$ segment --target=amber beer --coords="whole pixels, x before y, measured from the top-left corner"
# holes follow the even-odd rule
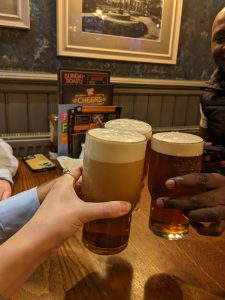
[[[101,128],[97,128],[88,131],[86,136],[84,156],[84,165],[82,177],[82,197],[84,201],[91,202],[100,202],[120,200],[129,201],[134,208],[138,200],[140,192],[146,146],[146,138],[142,135],[136,132],[125,131]],[[83,230],[83,242],[86,247],[93,252],[99,254],[114,254],[120,252],[127,246],[129,237],[131,218],[131,213],[122,217],[95,221],[90,222],[84,225]]]
[[[164,208],[157,208],[155,204],[157,198],[162,196],[171,197],[176,197],[189,194],[188,195],[197,193],[198,191],[193,189],[183,188],[168,190],[165,186],[165,181],[169,178],[195,172],[200,172],[201,166],[201,156],[203,152],[203,139],[197,136],[190,134],[178,132],[164,132],[162,133],[157,133],[152,136],[149,170],[149,189],[151,196],[151,206],[149,226],[152,231],[157,235],[171,240],[182,239],[188,232],[189,221],[178,209]]]
[[[150,142],[152,134],[152,129],[151,125],[143,121],[134,119],[122,118],[120,119],[114,119],[107,122],[106,121],[105,127],[107,128],[111,128],[115,129],[122,130],[136,131],[145,136],[147,140],[146,154],[145,157],[144,170],[143,175],[144,179],[145,179],[148,173],[149,158],[150,148]]]

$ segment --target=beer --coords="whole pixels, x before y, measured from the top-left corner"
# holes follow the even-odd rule
[[[106,121],[105,127],[107,128],[111,128],[121,130],[127,130],[136,131],[145,136],[147,140],[147,144],[146,151],[144,167],[143,175],[144,179],[145,179],[148,173],[149,158],[150,148],[150,141],[152,134],[152,127],[148,123],[138,120],[132,119],[122,118],[120,119],[114,119],[107,122]]]
[[[146,138],[142,135],[136,132],[125,131],[101,128],[88,130],[86,137],[84,155],[84,165],[82,177],[82,197],[84,201],[91,202],[100,202],[121,200],[130,202],[134,208],[139,198],[142,178],[146,144]],[[98,254],[114,254],[120,252],[127,246],[129,237],[131,220],[131,213],[118,218],[93,221],[84,225],[83,230],[83,243],[88,249]]]
[[[149,226],[152,231],[157,235],[173,240],[179,239],[185,236],[188,232],[189,221],[178,209],[166,208],[157,208],[155,204],[158,197],[170,197],[174,198],[184,195],[196,194],[199,190],[191,188],[167,189],[165,186],[165,181],[169,178],[195,172],[200,172],[201,166],[201,156],[203,152],[203,140],[199,137],[191,134],[176,132],[166,132],[162,133],[157,133],[152,136],[151,145],[149,169],[149,189],[151,196],[151,206]]]

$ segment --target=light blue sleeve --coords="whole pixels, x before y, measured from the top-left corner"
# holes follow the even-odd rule
[[[0,244],[6,240],[16,232],[31,219],[34,214],[40,205],[37,193],[37,187],[31,189],[24,192],[18,194],[2,201],[0,201]]]

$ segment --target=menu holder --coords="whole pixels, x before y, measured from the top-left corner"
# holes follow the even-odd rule
[[[100,127],[99,119],[102,125],[103,124],[108,121],[114,119],[120,118],[122,108],[118,106],[76,106],[69,111],[73,113],[73,117],[68,117],[68,152],[71,157],[78,158],[80,154],[82,149],[82,145],[85,141],[85,136],[87,130]]]
[[[101,106],[108,107],[113,105],[113,85],[110,84],[110,72],[105,70],[97,70],[60,68],[58,71],[58,95],[59,101],[58,110],[59,114],[58,123],[58,155],[72,155],[77,157],[80,147],[82,134],[78,134],[77,137],[72,139],[72,135],[78,133],[79,131],[83,132],[89,129],[86,123],[94,125],[92,124],[95,123],[85,119],[90,117],[90,115],[86,116],[78,117],[78,111],[77,107],[85,106],[86,107],[103,107]]]
[[[100,86],[104,85],[103,89],[98,90],[97,93],[106,93],[108,84],[110,86],[110,73],[109,71],[81,69],[69,69],[60,68],[58,71],[58,79],[59,101],[60,104],[73,103],[78,104],[74,100],[76,94],[82,94],[82,95],[86,94],[91,93],[91,89],[95,86]],[[109,86],[109,90],[113,89]],[[107,103],[109,105],[113,103]]]

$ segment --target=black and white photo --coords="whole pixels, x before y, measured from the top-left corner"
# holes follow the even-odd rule
[[[102,59],[110,59],[126,61],[152,62],[168,64],[176,64],[180,25],[183,0],[75,0],[77,1],[69,0],[66,1],[58,0],[57,6],[58,16],[58,55],[84,57]]]

